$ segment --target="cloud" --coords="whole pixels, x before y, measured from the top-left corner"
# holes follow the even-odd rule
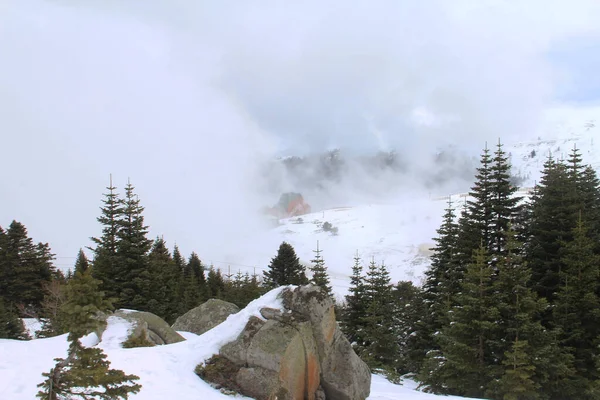
[[[146,208],[146,218],[156,234],[164,234],[167,241],[177,240],[185,252],[196,250],[202,254],[223,254],[235,239],[255,230],[259,222],[251,217],[257,208],[276,199],[264,199],[261,162],[277,153],[305,153],[340,147],[357,153],[396,148],[416,164],[437,146],[452,143],[460,147],[479,149],[484,139],[520,135],[533,129],[554,92],[557,76],[545,54],[555,41],[576,36],[597,36],[597,1],[441,1],[316,2],[149,0],[71,2],[64,0],[10,0],[0,5],[0,126],[4,166],[0,173],[0,224],[7,225],[13,217],[25,223],[37,240],[49,241],[60,256],[74,256],[78,247],[88,244],[85,239],[100,232],[95,220],[103,189],[111,172],[121,188],[130,176]]]

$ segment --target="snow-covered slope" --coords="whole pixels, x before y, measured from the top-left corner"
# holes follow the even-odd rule
[[[87,346],[97,345],[105,351],[113,367],[139,376],[142,387],[141,392],[130,397],[137,400],[190,399],[231,399],[233,396],[227,396],[214,389],[195,375],[193,371],[197,364],[215,354],[222,345],[236,338],[243,329],[248,319],[252,315],[262,318],[259,313],[261,307],[282,308],[277,296],[283,288],[278,288],[251,303],[243,310],[231,316],[221,324],[200,336],[188,333],[183,333],[187,340],[176,344],[146,348],[123,349],[120,345],[126,338],[129,326],[125,320],[114,317],[109,318],[107,329],[103,335],[103,339],[99,344],[95,334],[88,335],[82,342]],[[28,341],[0,340],[0,399],[21,400],[33,400],[37,392],[36,385],[43,381],[42,372],[47,372],[54,364],[53,358],[66,356],[67,346],[66,335],[53,338]],[[415,382],[407,381],[402,385],[395,385],[378,376],[373,376],[370,400],[410,399],[434,400],[441,397],[415,391]]]
[[[392,200],[353,207],[345,207],[326,210],[303,216],[300,220],[296,218],[280,221],[280,226],[267,231],[258,232],[241,243],[231,243],[231,254],[207,254],[206,262],[212,263],[226,273],[262,271],[276,253],[279,244],[285,239],[294,246],[302,262],[309,264],[314,254],[318,241],[331,276],[334,289],[339,296],[346,293],[354,257],[358,253],[365,266],[374,258],[377,263],[384,262],[388,266],[393,281],[408,280],[421,284],[423,273],[429,265],[428,251],[441,221],[448,194],[432,192],[424,194],[407,188],[406,194]],[[541,170],[549,154],[559,158],[566,158],[575,145],[580,149],[585,163],[600,168],[600,140],[594,137],[600,133],[600,127],[596,126],[596,121],[600,121],[600,107],[586,108],[560,108],[548,110],[537,132],[522,136],[522,140],[504,143],[504,149],[510,156],[514,174],[524,178],[522,195],[539,180]],[[339,230],[337,237],[322,230],[322,225],[326,220]],[[466,193],[456,193],[451,196],[455,206],[460,207],[465,201]],[[480,153],[470,155],[478,161]],[[496,149],[490,144],[491,151]]]

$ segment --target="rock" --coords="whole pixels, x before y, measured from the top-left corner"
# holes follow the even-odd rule
[[[261,308],[260,313],[267,321],[252,316],[236,340],[220,348],[220,355],[239,366],[234,379],[242,394],[258,399],[303,399],[364,400],[369,396],[370,390],[371,374],[368,367],[354,352],[350,344],[337,326],[333,303],[329,296],[316,286],[309,285],[284,290],[281,295],[284,307],[283,311],[270,308]]]
[[[200,335],[213,328],[226,320],[229,315],[237,313],[240,309],[234,304],[216,299],[211,299],[181,316],[175,321],[172,328],[177,331],[184,331],[194,333]]]
[[[265,323],[264,321],[255,316],[251,316],[246,325],[243,331],[236,340],[225,345],[221,348],[219,353],[233,362],[239,365],[247,365],[246,357],[247,349],[249,347],[251,340]]]
[[[260,310],[260,312],[261,316],[266,319],[271,320],[269,319],[281,321],[282,319],[282,311],[277,309],[265,307]]]
[[[132,323],[133,328],[127,340],[138,338],[145,336],[145,339],[155,345],[171,344],[186,340],[174,330],[162,319],[156,315],[148,312],[124,310],[117,310],[113,315],[124,319]]]

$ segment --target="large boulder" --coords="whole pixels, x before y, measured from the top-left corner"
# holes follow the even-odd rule
[[[281,295],[284,305],[283,310],[265,308],[260,311],[264,320],[252,316],[238,338],[222,347],[219,355],[238,366],[232,379],[242,394],[261,400],[277,398],[279,400],[306,399],[313,400],[325,398],[335,400],[365,400],[370,392],[371,373],[366,364],[356,355],[348,341],[339,329],[336,322],[333,302],[330,297],[317,286],[309,285],[284,290]]]
[[[119,317],[131,323],[131,330],[126,341],[150,345],[158,345],[171,344],[186,340],[173,329],[161,318],[153,313],[140,311],[128,310],[116,310],[114,314],[108,315],[104,314],[100,317],[105,320],[111,316]],[[104,323],[104,327],[98,332],[98,336],[102,337],[105,325]]]
[[[217,299],[210,299],[201,305],[187,312],[176,320],[172,327],[175,331],[182,331],[194,333],[200,335],[213,328],[226,320],[229,315],[234,314],[240,311],[239,307],[234,304]]]

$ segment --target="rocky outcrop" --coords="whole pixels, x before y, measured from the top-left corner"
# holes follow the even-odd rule
[[[371,373],[368,367],[354,352],[349,342],[338,328],[335,318],[334,306],[329,296],[316,286],[310,285],[285,290],[280,294],[283,300],[284,310],[265,308],[261,309],[261,315],[265,320],[252,316],[238,338],[222,347],[219,354],[239,367],[231,379],[243,394],[258,399],[306,399],[359,400],[366,399],[370,392]]]
[[[177,331],[182,331],[194,333],[200,335],[213,328],[226,320],[229,315],[234,314],[240,311],[239,307],[231,303],[216,299],[211,299],[181,316],[175,321],[172,328]]]
[[[132,329],[127,339],[128,341],[147,342],[157,345],[171,344],[186,340],[173,329],[162,319],[156,315],[148,312],[124,310],[117,310],[113,315],[124,319],[128,321],[132,324]]]

